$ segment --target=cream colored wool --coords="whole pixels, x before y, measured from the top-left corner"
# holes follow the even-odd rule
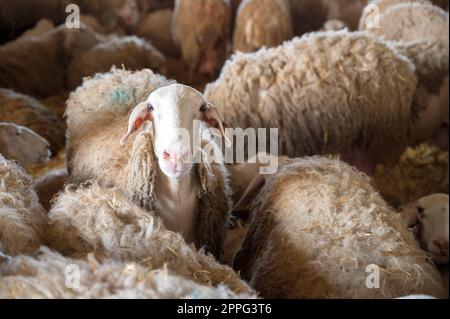
[[[393,298],[413,294],[425,294],[444,298],[445,293],[439,274],[420,247],[400,216],[379,196],[371,185],[369,178],[341,161],[316,157],[286,161],[275,176],[268,179],[265,186],[252,205],[250,226],[241,248],[234,259],[234,266],[250,284],[265,298]],[[366,280],[371,272],[366,272],[366,267],[372,264],[378,266],[380,275],[380,289],[370,289],[366,287]]]
[[[250,292],[246,293],[235,293],[226,286],[221,284],[216,287],[198,284],[193,281],[182,277],[164,268],[160,269],[108,259],[99,262],[93,256],[89,256],[85,259],[79,260],[69,259],[44,247],[35,256],[19,256],[0,264],[0,298],[19,299],[25,298],[42,299],[57,299],[64,298],[68,299],[81,298],[91,299],[106,298],[134,299],[139,298],[159,298],[204,299],[253,298],[256,296]],[[79,282],[77,282],[75,271],[79,271]],[[67,283],[79,286],[73,288]]]
[[[417,84],[414,65],[388,45],[369,34],[341,32],[309,34],[273,49],[262,49],[252,54],[236,54],[226,63],[218,80],[208,85],[205,90],[205,97],[218,107],[230,127],[279,128],[280,154],[293,157],[307,155],[343,152],[355,147],[366,149],[371,157],[377,161],[384,162],[396,161],[408,144],[413,116],[411,107]],[[395,135],[390,134],[388,139],[385,133],[395,131]]]
[[[292,23],[290,9],[288,2],[281,0],[246,0],[241,3],[237,13],[236,24],[233,37],[233,51],[248,52],[252,52],[264,47],[272,47],[277,46],[293,37]]]
[[[175,56],[179,55],[179,51],[176,47],[171,31],[173,15],[173,10],[169,9],[164,9],[149,13],[141,17],[141,19],[136,28],[136,35],[146,39],[152,43],[157,49],[161,51],[164,55]]]
[[[448,5],[448,0],[430,0],[432,1],[424,0],[369,0],[367,5],[364,9],[361,16],[359,23],[359,29],[363,30],[367,28],[367,22],[373,22],[375,12],[373,10],[375,4],[378,14],[383,15],[386,10],[393,6],[400,4],[430,4],[430,3],[445,9]]]
[[[183,57],[190,69],[200,71],[204,62],[214,65],[208,67],[218,72],[221,66],[228,56],[231,26],[231,8],[229,0],[199,0],[195,1],[187,0],[176,0],[174,13],[172,30],[174,39],[181,51]]]
[[[215,285],[224,284],[237,293],[251,293],[251,289],[247,286],[231,268],[220,264],[210,255],[196,250],[194,246],[186,244],[181,234],[166,230],[159,218],[152,212],[142,209],[125,198],[120,189],[103,189],[95,184],[78,187],[70,186],[58,198],[49,214],[49,245],[67,255],[76,256],[83,256],[87,253],[94,252],[98,255],[111,257],[115,259],[137,262],[154,269],[166,267],[178,275],[191,280],[199,284]]]
[[[76,56],[74,58],[69,65],[67,71],[67,84],[69,88],[74,89],[81,84],[84,77],[95,75],[95,74],[109,71],[112,66],[121,67],[131,70],[139,70],[145,68],[150,68],[157,72],[164,73],[164,68],[165,58],[159,51],[146,41],[137,37],[114,37],[104,42],[99,44],[91,49]]]
[[[32,187],[32,179],[23,169],[13,162],[7,160],[0,154],[0,253],[4,253],[10,255],[14,255],[32,252],[41,246],[47,220],[45,213]]]
[[[65,70],[68,64],[73,57],[78,54],[89,49],[102,40],[90,29],[84,26],[79,29],[70,29],[62,25],[40,37],[25,39],[21,41],[13,41],[0,47],[0,87],[9,88],[19,92],[40,98],[56,94],[65,89]]]
[[[50,143],[50,148],[54,154],[65,146],[65,123],[57,114],[49,110],[37,100],[24,94],[17,93],[8,89],[0,89],[0,122],[10,122],[29,128],[43,137]]]
[[[415,147],[407,148],[398,163],[392,167],[379,166],[373,178],[375,187],[379,190],[383,197],[392,205],[396,207],[410,203],[420,198],[433,193],[448,193],[449,189],[449,152],[441,150],[437,147],[426,143]]]
[[[449,24],[448,13],[440,8],[432,5],[428,2],[415,2],[411,3],[403,3],[388,7],[380,16],[379,26],[372,28],[363,28],[366,30],[384,39],[401,42],[398,46],[400,51],[410,58],[415,64],[417,68],[420,82],[424,84],[430,92],[437,93],[442,85],[443,79],[448,75],[449,37]]]
[[[70,179],[74,183],[78,184],[91,180],[97,181],[101,186],[115,186],[122,190],[128,198],[148,211],[153,211],[156,203],[154,191],[156,176],[159,168],[153,151],[152,136],[144,131],[133,134],[129,143],[122,147],[119,143],[127,126],[129,112],[137,105],[145,100],[152,91],[169,83],[165,78],[148,70],[133,72],[113,70],[109,73],[101,74],[87,81],[72,94],[67,103],[68,130],[67,135],[67,161]],[[207,251],[218,257],[222,252],[226,224],[232,204],[228,173],[222,163],[208,165],[202,163],[194,165],[193,169],[200,183],[199,200],[199,218],[196,231],[196,247],[205,246]]]

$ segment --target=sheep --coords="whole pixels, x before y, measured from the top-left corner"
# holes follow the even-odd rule
[[[426,109],[427,100],[417,98],[417,82],[414,65],[405,57],[397,53],[394,47],[370,35],[359,32],[351,33],[341,31],[332,33],[316,33],[297,38],[276,48],[262,49],[254,53],[234,55],[225,65],[219,78],[205,87],[205,97],[221,111],[229,126],[244,128],[279,128],[279,154],[291,157],[332,153],[343,153],[351,163],[359,161],[359,167],[370,174],[375,168],[373,161],[384,163],[395,163],[415,134],[414,127],[422,122],[418,110]],[[395,129],[395,137],[386,138],[385,133]]]
[[[10,123],[0,122],[0,153],[6,158],[12,160],[16,160],[23,166],[31,164],[41,164],[46,163],[49,159],[50,155],[49,142],[28,128]]]
[[[123,67],[132,70],[139,70],[143,68],[147,68],[164,73],[164,68],[165,60],[164,56],[149,43],[144,40],[134,36],[128,37],[113,38],[99,44],[87,51],[83,52],[75,57],[70,63],[67,70],[67,85],[70,89],[74,89],[81,84],[84,77],[91,76],[97,73],[107,72],[112,66]]]
[[[92,299],[107,298],[134,299],[139,298],[164,299],[168,298],[191,299],[214,299],[255,298],[255,293],[235,293],[224,284],[213,287],[207,284],[203,285],[182,277],[163,268],[157,269],[147,266],[110,259],[99,261],[94,256],[89,256],[81,260],[68,258],[43,246],[34,256],[20,256],[12,258],[0,264],[0,299],[21,299],[25,298],[42,299],[71,299],[75,298]]]
[[[169,9],[164,9],[149,13],[142,17],[136,29],[136,35],[148,40],[166,56],[178,56],[179,52],[175,45],[172,35],[171,30],[173,14],[173,10]]]
[[[409,227],[415,227],[416,234],[423,249],[430,253],[433,261],[437,264],[448,264],[449,260],[449,194],[433,194],[421,198],[415,202],[411,203],[402,209],[402,216]]]
[[[198,72],[212,77],[216,75],[222,66],[228,55],[229,47],[229,39],[231,27],[231,9],[229,0],[201,0],[197,1],[183,0],[176,0],[175,6],[172,31],[175,42],[180,49],[183,58],[189,66],[191,74]]]
[[[117,186],[132,200],[145,209],[162,215],[168,228],[183,233],[188,240],[196,243],[197,247],[206,246],[206,250],[217,256],[221,254],[226,223],[231,209],[231,198],[226,167],[221,163],[206,163],[202,158],[200,163],[193,165],[187,157],[197,158],[197,147],[191,153],[188,146],[178,140],[177,132],[179,127],[187,129],[191,135],[198,130],[190,124],[195,119],[207,125],[219,126],[223,132],[222,118],[215,108],[208,105],[200,93],[189,87],[169,82],[163,77],[148,70],[133,73],[121,70],[113,70],[109,73],[98,75],[91,80],[87,81],[72,94],[67,103],[67,119],[68,126],[67,159],[70,181],[77,184],[90,180],[96,181],[103,186]],[[138,134],[132,133],[150,119],[154,124],[153,128],[158,138],[153,138],[150,127],[146,126]],[[127,125],[127,114],[136,105],[130,115],[127,134],[122,137],[122,131]],[[126,138],[131,135],[134,142],[125,144]],[[165,127],[164,134],[160,134],[159,127]],[[125,145],[120,148],[119,141]]]
[[[0,153],[0,252],[9,255],[16,255],[20,254],[31,253],[40,247],[44,238],[45,227],[47,222],[47,217],[42,207],[39,203],[36,195],[32,187],[32,178],[20,167],[17,164],[6,159]]]
[[[358,26],[359,30],[363,30],[369,27],[370,28],[376,20],[380,17],[389,9],[394,6],[401,4],[433,4],[440,7],[444,9],[447,7],[448,9],[448,0],[392,0],[370,0],[367,5],[363,10]]]
[[[449,152],[441,150],[434,145],[428,143],[424,143],[414,147],[409,147],[402,155],[398,163],[392,167],[387,167],[383,165],[379,165],[373,178],[375,187],[379,190],[385,200],[395,207],[403,206],[413,201],[430,193],[448,192],[449,186]]]
[[[50,247],[64,254],[78,258],[82,257],[89,253],[94,253],[101,258],[107,256],[117,260],[136,263],[156,269],[165,267],[172,272],[201,284],[215,285],[224,284],[237,293],[249,293],[253,291],[239,277],[232,269],[217,262],[212,255],[196,250],[193,245],[188,245],[180,233],[173,232],[164,227],[164,222],[151,211],[142,209],[124,196],[122,190],[115,188],[104,188],[95,183],[86,183],[80,186],[69,185],[64,192],[60,194],[49,213],[48,233],[47,242]]]
[[[46,19],[40,19],[36,24],[34,28],[28,30],[15,40],[16,41],[24,40],[26,39],[39,37],[44,35],[49,32],[55,28],[55,24],[50,20]]]
[[[33,187],[39,199],[40,204],[43,206],[46,211],[50,211],[52,201],[58,193],[64,189],[64,186],[68,180],[68,173],[66,168],[57,168],[49,171],[34,181]]]
[[[44,106],[37,100],[31,97],[6,89],[0,89],[0,122],[9,122],[26,127],[32,130],[49,142],[51,151],[54,153],[63,148],[65,144],[65,126],[63,120]]]
[[[251,219],[246,237],[234,258],[233,266],[263,298],[393,298],[413,294],[427,294],[438,298],[446,295],[438,273],[424,252],[420,248],[399,215],[380,197],[371,185],[369,177],[341,161],[329,158],[312,157],[285,161],[276,175],[266,178],[266,184],[251,206]]]
[[[66,106],[65,105],[66,100],[68,99],[69,93],[69,92],[65,90],[56,94],[39,100],[45,107],[56,114],[61,118],[65,117],[64,116]]]
[[[65,89],[65,69],[72,58],[76,55],[94,46],[102,40],[90,29],[83,26],[79,29],[69,29],[64,26],[60,26],[40,37],[25,39],[21,41],[14,41],[0,47],[0,87],[12,89],[21,93],[28,94],[35,97],[42,98],[57,94],[61,91]]]
[[[448,38],[449,28],[448,13],[436,6],[432,5],[428,2],[414,2],[412,3],[403,3],[391,6],[381,14],[379,24],[370,28],[366,27],[365,30],[374,34],[386,40],[400,42],[397,46],[400,52],[409,57],[417,67],[417,73],[419,80],[433,100],[435,106],[428,109],[422,116],[428,118],[417,130],[427,137],[432,135],[442,127],[448,127],[448,100],[449,42]]]
[[[290,9],[287,2],[279,0],[275,1],[271,0],[246,0],[241,3],[237,13],[236,24],[233,37],[233,51],[248,52],[252,52],[257,50],[264,46],[271,47],[276,46],[293,37],[293,32]]]

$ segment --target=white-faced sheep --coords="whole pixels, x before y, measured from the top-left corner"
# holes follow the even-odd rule
[[[47,217],[32,187],[32,178],[20,167],[16,164],[7,160],[0,154],[0,252],[9,255],[14,255],[26,253],[30,253],[39,248],[44,238],[44,232],[47,221]]]
[[[191,71],[213,76],[219,71],[228,55],[230,38],[231,24],[231,9],[229,0],[200,0],[196,1],[186,0],[176,0],[173,22],[173,33],[174,39],[181,51],[183,58],[187,63]]]
[[[31,97],[6,89],[0,89],[0,122],[9,122],[26,127],[37,133],[49,142],[51,151],[54,153],[63,148],[65,144],[65,126],[63,120],[56,114],[49,110],[37,100]]]
[[[109,71],[112,66],[121,67],[131,70],[139,70],[145,68],[149,68],[164,74],[164,56],[149,43],[142,39],[133,36],[131,37],[115,37],[99,44],[91,49],[76,56],[70,63],[67,70],[67,84],[69,88],[74,89],[81,84],[84,77],[91,76],[95,74]]]
[[[207,284],[203,285],[194,282],[164,268],[157,269],[133,263],[127,263],[110,259],[99,261],[91,255],[84,259],[70,259],[44,247],[32,256],[21,256],[12,258],[0,264],[0,298],[15,299],[31,298],[36,299],[66,299],[81,298],[94,299],[105,298],[136,299],[140,298],[155,299],[179,298],[184,299],[219,299],[242,298],[255,298],[255,293],[235,293],[224,284],[213,287]]]
[[[416,134],[414,127],[421,119],[416,109],[426,109],[428,100],[416,99],[417,81],[414,65],[405,57],[397,53],[394,47],[369,34],[341,32],[311,34],[295,39],[276,48],[262,49],[254,53],[236,54],[226,63],[218,80],[208,85],[205,90],[205,97],[221,111],[230,127],[279,128],[280,153],[291,157],[329,153],[346,153],[348,162],[358,164],[364,170],[370,172],[374,169],[373,161],[384,162],[395,162],[411,140],[411,133]],[[391,132],[394,127],[396,132],[395,137],[386,138],[385,132]]]
[[[192,152],[187,139],[179,140],[179,129],[184,127],[191,137],[196,136],[204,125],[193,126],[193,120],[222,128],[222,119],[217,110],[209,105],[200,93],[189,87],[173,83],[147,69],[136,73],[117,71],[99,75],[83,84],[69,99],[66,114],[68,118],[68,134],[67,159],[70,178],[75,184],[90,180],[96,180],[102,185],[114,185],[123,190],[128,197],[147,210],[154,210],[161,215],[169,228],[183,233],[187,239],[196,243],[198,247],[205,246],[207,250],[218,256],[222,249],[224,232],[231,204],[227,173],[223,165],[218,163],[206,164],[203,158],[194,165],[193,160],[198,152],[197,146],[193,145]],[[152,122],[152,126],[145,126],[144,132],[133,133],[148,121]],[[126,136],[122,138],[123,132],[127,125],[128,114],[132,109]],[[131,133],[133,140],[121,147],[118,142],[124,142]]]
[[[0,47],[0,87],[13,89],[19,92],[37,97],[46,97],[57,94],[61,91],[65,89],[65,70],[68,64],[74,56],[96,45],[100,40],[98,36],[90,29],[83,26],[79,29],[71,29],[67,28],[63,25],[39,37],[26,39],[19,41],[14,41]]]
[[[280,0],[247,0],[242,2],[237,12],[236,23],[233,38],[233,51],[248,52],[252,52],[257,50],[264,46],[269,47],[277,46],[285,41],[290,40],[293,36],[293,32],[290,8],[288,2]]]
[[[153,211],[144,210],[127,199],[120,189],[101,188],[97,184],[85,185],[79,187],[69,186],[58,198],[49,214],[48,241],[50,246],[67,255],[81,257],[92,252],[101,258],[106,256],[121,260],[135,262],[156,269],[165,267],[178,275],[192,280],[200,284],[217,285],[222,284],[226,285],[233,291],[239,293],[250,293],[251,289],[246,285],[232,269],[217,262],[212,255],[196,250],[193,245],[188,245],[181,234],[170,231],[165,228],[161,219],[155,215]]]
[[[403,208],[402,215],[409,227],[415,227],[416,235],[423,249],[429,252],[434,262],[438,264],[448,264],[449,260],[449,198],[448,194],[433,194],[419,199]]]
[[[153,12],[151,12],[141,17],[140,21],[136,28],[136,35],[148,40],[159,50],[166,56],[179,56],[179,50],[177,49],[171,32],[173,15],[173,10],[169,9],[164,9]]]
[[[380,16],[378,23],[370,27],[364,26],[364,29],[386,40],[395,41],[399,51],[409,57],[416,66],[419,81],[432,97],[435,106],[424,112],[423,117],[428,119],[421,126],[417,127],[417,131],[422,133],[419,139],[430,138],[438,129],[447,127],[448,134],[448,101],[449,41],[448,37],[449,29],[448,13],[428,2],[407,2],[388,7]]]
[[[48,141],[33,131],[25,127],[17,125],[12,123],[0,122],[0,154],[6,158],[12,160],[16,160],[23,166],[31,164],[42,164],[48,161],[51,154]]]
[[[424,294],[443,298],[445,294],[439,274],[418,244],[398,214],[384,202],[371,185],[368,177],[340,161],[324,158],[314,157],[284,162],[277,174],[266,179],[266,184],[253,203],[251,209],[251,219],[249,229],[240,249],[234,258],[234,267],[264,298],[393,298],[413,294]]]

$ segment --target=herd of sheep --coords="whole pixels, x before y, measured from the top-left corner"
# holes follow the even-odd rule
[[[4,0],[0,2],[0,298],[399,298],[412,295],[448,299],[449,208],[448,187],[448,108],[449,39],[448,0]],[[190,146],[177,138],[179,127],[197,135],[196,120],[202,134],[214,129],[227,145],[226,128],[278,128],[278,154],[265,155],[279,164],[275,173],[261,174],[262,161],[249,159],[244,163],[209,162],[194,146],[195,163],[188,152]],[[81,11],[79,27],[68,27],[66,19],[73,4]],[[222,153],[224,145],[212,143],[213,150]]]

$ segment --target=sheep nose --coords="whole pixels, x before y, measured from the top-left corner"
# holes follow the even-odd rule
[[[434,239],[433,242],[434,245],[439,248],[440,251],[443,256],[449,256],[449,244],[448,240],[436,239]]]
[[[175,146],[167,148],[162,154],[163,160],[172,162],[173,163],[177,163],[184,162],[188,160],[189,160],[189,149],[186,148],[181,146],[175,145]]]

